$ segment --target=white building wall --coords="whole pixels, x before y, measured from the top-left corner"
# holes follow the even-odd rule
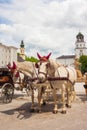
[[[70,66],[74,64],[74,58],[71,58],[67,59],[57,59],[57,61],[59,64],[66,65],[64,66],[70,65]]]
[[[80,58],[81,55],[87,55],[87,49],[86,48],[82,49],[84,48],[80,49],[82,48],[76,48],[75,53],[76,57],[79,58]]]
[[[0,67],[2,64],[3,54],[2,51],[3,53],[3,49],[0,43]]]
[[[13,61],[17,62],[17,48],[16,47],[8,46],[1,44],[0,45],[0,67],[6,67],[6,65],[10,62],[12,65]]]
[[[9,58],[10,56],[10,61],[9,61],[12,65],[13,61],[17,62],[17,52],[14,47],[10,47],[9,49],[10,53]]]

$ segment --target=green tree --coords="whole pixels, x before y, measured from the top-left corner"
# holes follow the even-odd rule
[[[20,54],[18,51],[17,55],[19,56]]]
[[[85,72],[87,72],[87,55],[82,55],[79,60],[79,61],[81,64],[81,71],[84,75]]]
[[[25,59],[25,61],[36,62],[40,61],[38,59],[34,57],[30,57],[26,56]]]

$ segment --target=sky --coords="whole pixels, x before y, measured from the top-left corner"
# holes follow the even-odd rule
[[[51,57],[56,58],[62,55],[70,55],[74,54],[75,49],[76,35],[80,32],[84,35],[85,41],[86,43],[87,41],[87,0],[0,0],[0,43],[10,46],[14,46],[18,48],[20,48],[20,44],[22,39],[24,41],[25,47],[26,55],[31,56],[37,56],[37,51],[42,56],[46,55],[51,52],[53,52],[52,53]]]

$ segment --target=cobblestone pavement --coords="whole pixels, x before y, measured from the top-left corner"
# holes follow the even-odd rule
[[[41,113],[30,113],[29,108],[30,110],[31,102],[30,97],[27,97],[25,93],[21,92],[15,92],[15,94],[14,98],[12,102],[8,104],[0,104],[0,130],[87,130],[87,99],[84,88],[82,83],[78,83],[75,85],[76,93],[77,91],[76,101],[72,104],[72,108],[68,108],[66,114],[62,114],[61,112],[61,108],[59,108],[59,112],[57,114],[53,114],[52,111],[53,107],[53,103],[49,103],[45,106],[43,106],[42,111]]]

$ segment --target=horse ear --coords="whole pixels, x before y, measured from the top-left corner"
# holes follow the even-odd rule
[[[50,59],[49,58],[51,55],[51,51],[46,57],[46,59]]]
[[[37,55],[40,60],[42,58],[38,52],[37,51]]]

